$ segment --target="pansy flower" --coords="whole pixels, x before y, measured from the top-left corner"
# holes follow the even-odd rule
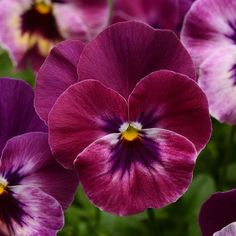
[[[138,20],[146,23],[150,25],[155,28],[169,29],[173,30],[177,33],[179,33],[182,26],[183,20],[185,15],[191,6],[193,0],[136,0],[132,1],[126,0],[114,0],[113,5],[114,5],[113,10],[112,19],[113,23],[116,22],[131,20]]]
[[[48,135],[44,132],[37,132],[46,130],[45,125],[37,116],[33,109],[33,93],[32,88],[21,81],[6,79],[0,79],[0,131],[1,135],[0,180],[0,235],[7,235],[26,236],[45,235],[52,236],[63,227],[63,210],[66,209],[73,199],[78,182],[76,174],[61,167],[53,157],[48,144]]]
[[[212,195],[203,205],[200,212],[199,221],[202,233],[202,236],[235,236],[236,234],[236,189],[226,192],[219,192]]]
[[[52,47],[56,43],[64,39],[71,38],[76,38],[85,41],[91,40],[98,33],[108,24],[109,8],[107,0],[79,0],[75,1],[69,0],[1,0],[0,3],[1,12],[0,17],[0,42],[4,48],[8,50],[13,61],[18,68],[23,68],[31,64],[36,71],[39,68]]]
[[[197,0],[193,5],[186,17],[182,33],[181,39],[191,55],[198,69],[199,79],[199,84],[206,94],[208,98],[210,111],[211,115],[220,121],[230,124],[236,124],[236,112],[235,108],[236,102],[236,75],[235,71],[236,65],[236,48],[235,44],[236,36],[236,20],[235,16],[236,8],[236,2],[233,0]]]
[[[84,47],[78,42],[67,41],[57,46],[52,52],[40,70],[37,78],[36,95],[36,103],[37,111],[49,126],[49,142],[55,156],[62,165],[68,168],[73,168],[73,161],[85,191],[92,202],[105,211],[120,215],[128,215],[143,211],[147,208],[159,208],[177,200],[186,190],[191,180],[196,156],[208,141],[211,131],[211,127],[206,97],[193,79],[195,75],[193,65],[190,57],[177,38],[172,32],[156,30],[144,24],[136,22],[118,23],[110,27],[103,32],[95,39]],[[50,93],[50,100],[46,103],[45,99]],[[62,70],[61,65],[63,65],[63,74],[59,74]],[[60,80],[54,80],[57,75]]]

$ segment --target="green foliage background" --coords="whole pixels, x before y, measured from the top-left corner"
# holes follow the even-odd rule
[[[231,189],[236,186],[236,160],[233,154],[236,150],[235,144],[235,140],[231,139],[231,144],[229,144],[229,139],[230,133],[234,128],[217,122],[213,119],[213,133],[211,141],[198,157],[195,169],[193,182],[184,196],[175,203],[163,209],[155,210],[156,220],[156,226],[161,236],[200,236],[200,230],[198,226],[198,214],[202,204],[213,192]],[[84,194],[80,186],[76,197],[72,206],[65,212],[65,228],[57,235],[65,236],[149,236],[151,227],[146,212],[136,215],[128,217],[120,217],[114,216],[101,212],[90,203]],[[22,72],[17,72],[12,65],[7,53],[0,49],[0,77],[11,77],[24,80],[34,86],[35,77],[32,71],[28,69]]]

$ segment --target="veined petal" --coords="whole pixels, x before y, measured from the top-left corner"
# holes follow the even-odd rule
[[[14,137],[9,140],[3,150],[0,165],[0,172],[3,178],[7,180],[9,186],[15,186],[20,185],[25,186],[36,187],[52,196],[60,202],[64,209],[72,202],[78,183],[78,179],[76,173],[64,169],[53,157],[48,144],[48,137],[46,133],[34,132]]]
[[[219,192],[212,195],[203,205],[200,212],[199,218],[199,222],[203,236],[213,236],[211,235],[218,236],[224,236],[224,234],[214,234],[216,232],[219,231],[225,227],[226,233],[228,227],[226,227],[228,225],[236,221],[236,191],[235,189],[227,192]]]
[[[232,124],[232,125],[236,124],[236,108],[235,110],[236,102],[236,47],[232,46],[233,47],[223,48],[214,53],[202,64],[200,68],[199,79],[199,84],[200,86],[206,94],[209,102],[209,106],[211,115],[220,121],[225,123]]]
[[[235,15],[236,3],[234,0],[199,0],[194,3],[186,17],[185,20],[182,32],[181,39],[184,45],[185,45],[197,66],[200,66],[208,56],[222,48],[235,44],[236,38],[236,24],[235,26],[236,19]]]
[[[123,97],[114,91],[106,87],[99,82],[94,80],[87,80],[75,84],[69,88],[58,98],[49,115],[49,139],[50,145],[54,154],[57,159],[65,168],[73,168],[73,162],[77,155],[86,147],[94,141],[110,132],[119,132],[119,128],[122,123],[127,120],[127,116],[128,108],[127,103]]]
[[[47,123],[48,119],[48,115],[57,98],[71,85],[77,82],[78,78],[76,67],[78,63],[81,53],[85,45],[82,42],[73,40],[68,40],[63,42],[56,45],[52,50],[39,71],[37,75],[35,94],[35,102],[36,110],[42,119]]]
[[[142,124],[144,128],[161,128],[173,131],[189,139],[195,146],[198,151],[202,150],[209,140],[211,133],[211,122],[208,109],[208,104],[207,99],[204,93],[194,81],[183,75],[168,71],[157,71],[147,76],[138,83],[129,98],[129,108],[130,120],[134,122],[138,122]]]
[[[5,145],[7,140],[13,137],[27,132],[38,131],[47,131],[47,128],[43,122],[39,118],[35,112],[33,105],[33,101],[34,97],[33,90],[30,86],[23,81],[19,80],[15,80],[6,78],[1,78],[0,81],[0,134],[0,155],[2,150]]]
[[[213,234],[213,236],[235,236],[236,234],[236,222],[234,222],[230,224],[225,227],[219,231]]]
[[[75,161],[75,165],[85,192],[91,201],[101,209],[110,213],[120,215],[128,215],[137,213],[143,211],[147,208],[160,208],[177,200],[186,190],[192,178],[192,173],[197,153],[192,143],[182,136],[170,131],[158,129],[144,130],[145,134],[142,136],[140,141],[133,141],[126,143],[119,138],[119,134],[110,134],[96,141],[89,146],[81,153],[80,153]]]
[[[26,213],[21,216],[21,222],[13,222],[13,228],[15,236],[42,236],[40,235],[49,236],[56,235],[57,232],[62,228],[64,223],[63,216],[63,212],[60,204],[51,196],[45,193],[40,189],[27,186],[12,187],[13,197],[17,199],[21,204],[22,209]]]
[[[54,14],[57,20],[57,22],[62,34],[66,38],[73,38],[79,39],[83,41],[89,41],[99,33],[107,26],[109,18],[109,5],[107,0],[79,0],[77,1],[72,1],[68,3],[64,4],[54,4]]]
[[[113,89],[118,92],[127,99],[133,89],[138,81],[145,76],[154,71],[162,69],[167,69],[188,75],[191,78],[195,79],[195,72],[191,58],[175,35],[169,31],[165,31],[155,30],[145,24],[138,22],[121,22],[113,25],[105,30],[96,38],[86,46],[82,53],[78,66],[78,73],[81,80],[90,79],[94,79],[98,80],[108,87]]]

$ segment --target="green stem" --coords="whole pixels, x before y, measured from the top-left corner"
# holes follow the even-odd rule
[[[96,208],[95,211],[95,228],[98,228],[100,224],[101,218],[101,213],[100,209]]]
[[[158,234],[157,225],[157,221],[155,215],[155,213],[153,209],[149,208],[148,210],[147,208],[147,213],[148,217],[150,230],[151,236],[157,236]]]
[[[236,132],[236,126],[230,126],[229,129],[229,133],[226,146],[226,154],[222,162],[222,168],[220,174],[219,186],[219,190],[224,190],[224,185],[226,181],[227,169],[229,163],[232,155],[234,144],[234,139]]]

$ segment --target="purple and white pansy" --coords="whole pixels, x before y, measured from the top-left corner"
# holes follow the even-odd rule
[[[236,2],[233,0],[197,0],[192,6],[186,17],[181,35],[181,39],[192,57],[195,64],[198,70],[199,79],[198,81],[200,86],[208,97],[210,114],[221,122],[227,123],[232,125],[236,125],[236,112],[235,108],[236,102],[236,20],[235,16],[236,8]]]
[[[119,215],[128,215],[140,212],[148,208],[160,208],[175,201],[185,192],[191,181],[195,161],[198,154],[204,147],[208,141],[211,133],[211,125],[206,97],[195,81],[195,71],[190,57],[175,35],[169,31],[156,30],[144,24],[136,22],[127,22],[113,25],[101,33],[92,41],[85,46],[75,41],[67,41],[54,48],[39,72],[37,80],[35,102],[37,111],[49,126],[49,143],[56,158],[66,168],[76,168],[85,191],[91,201],[97,206],[105,211]],[[62,62],[64,63],[63,77],[60,73]],[[46,105],[45,99],[49,94],[51,98]],[[55,74],[53,78],[49,75]]]
[[[62,227],[64,223],[63,212],[69,205],[72,201],[78,184],[78,178],[76,174],[61,167],[53,157],[48,142],[47,129],[43,122],[39,119],[34,111],[33,104],[33,91],[31,87],[22,81],[4,78],[0,80],[0,131],[1,135],[0,158],[0,235],[31,236],[41,235],[50,236],[55,235]]]
[[[13,61],[18,68],[23,68],[30,65],[37,71],[50,51],[54,44],[68,38],[74,39],[75,38],[84,41],[89,41],[107,26],[109,17],[109,5],[107,0],[34,0],[1,0],[0,3],[1,12],[0,17],[0,41],[1,45],[8,50]]]

